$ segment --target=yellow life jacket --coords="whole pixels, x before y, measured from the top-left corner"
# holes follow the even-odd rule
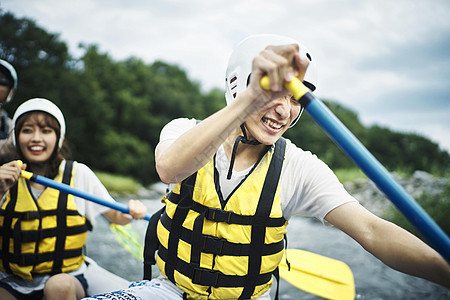
[[[79,215],[73,196],[55,189],[46,188],[38,199],[34,199],[27,182],[21,177],[17,184],[9,190],[5,201],[0,207],[0,270],[17,275],[27,280],[32,280],[33,274],[53,274],[72,271],[77,269],[84,263],[84,257],[82,249],[86,242],[88,226],[85,217]],[[60,171],[54,180],[73,186],[72,161],[66,161],[64,172]]]
[[[220,191],[217,173],[214,166],[214,158],[198,171],[180,183],[162,200],[166,202],[165,211],[161,214],[156,229],[159,245],[156,261],[161,273],[183,290],[188,299],[247,299],[261,297],[272,285],[272,274],[276,272],[283,255],[287,221],[283,218],[280,202],[280,194],[279,181],[285,154],[286,140],[281,138],[255,165],[246,177],[225,201]],[[144,263],[149,264],[149,259]]]

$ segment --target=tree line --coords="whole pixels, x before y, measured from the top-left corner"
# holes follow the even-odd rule
[[[67,44],[56,34],[48,32],[31,19],[15,17],[12,13],[0,11],[0,56],[15,66],[19,79],[18,91],[13,101],[4,106],[11,116],[19,105],[26,100],[37,97],[47,98],[59,106],[65,115],[67,126],[67,137],[74,159],[87,164],[95,170],[134,177],[145,185],[159,180],[154,165],[154,151],[162,127],[173,118],[184,117],[203,119],[225,105],[224,91],[216,88],[206,92],[202,92],[200,84],[190,79],[184,70],[178,66],[160,60],[147,65],[137,56],[118,61],[101,52],[96,44],[80,44],[81,57],[73,57],[69,52]],[[400,169],[409,172],[419,169],[439,175],[447,173],[450,165],[450,156],[448,152],[441,150],[437,144],[420,135],[395,132],[379,126],[365,127],[359,122],[357,114],[333,101],[324,101],[328,106],[345,125],[349,128],[386,168],[393,170]],[[298,124],[287,131],[286,136],[299,146],[316,154],[332,168],[347,168],[355,166],[309,116],[305,113]]]

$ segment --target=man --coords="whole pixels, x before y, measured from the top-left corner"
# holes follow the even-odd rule
[[[226,76],[226,92],[227,106],[201,122],[181,118],[170,122],[162,131],[155,155],[157,172],[164,183],[176,184],[163,201],[166,205],[161,214],[156,227],[148,226],[146,242],[146,264],[154,263],[151,248],[158,250],[156,262],[162,275],[158,278],[137,283],[128,290],[98,296],[99,300],[131,294],[138,299],[184,299],[269,299],[272,279],[282,258],[287,221],[294,215],[311,216],[335,226],[356,240],[367,250],[394,269],[450,287],[450,267],[438,253],[407,231],[370,213],[347,193],[331,170],[314,155],[301,149],[282,137],[285,131],[296,123],[303,109],[283,86],[295,76],[302,80],[311,89],[315,89],[316,83],[313,78],[314,58],[306,48],[290,38],[274,35],[259,35],[249,37],[240,43],[231,56]],[[270,90],[261,89],[260,80],[266,74],[270,80]]]
[[[10,139],[8,139],[10,131],[11,125],[11,120],[8,115],[6,111],[3,109],[3,105],[11,101],[13,98],[17,88],[17,74],[14,68],[11,64],[4,60],[0,59],[0,164],[10,160],[9,156],[14,150]]]

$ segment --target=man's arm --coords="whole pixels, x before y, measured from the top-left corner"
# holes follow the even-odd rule
[[[158,144],[155,150],[156,169],[161,180],[166,183],[175,183],[184,179],[199,169],[210,160],[221,144],[253,113],[262,108],[273,99],[281,98],[289,93],[283,85],[286,81],[290,81],[295,74],[302,80],[309,62],[300,58],[298,46],[292,45],[284,46],[270,46],[265,49],[253,60],[252,74],[248,87],[238,95],[235,101],[231,104],[207,118],[175,140],[167,140]],[[270,90],[263,89],[260,85],[260,79],[265,75],[270,76]]]
[[[155,150],[155,155],[156,169],[161,180],[166,183],[175,183],[184,179],[205,165],[213,156],[219,147],[228,137],[244,120],[247,116],[245,109],[244,103],[235,101],[231,106],[226,107],[205,119],[194,127],[186,132],[177,139],[163,141],[158,144]]]
[[[401,272],[428,280],[450,288],[450,266],[437,252],[415,236],[402,228],[392,223],[378,217],[370,212],[358,203],[352,202],[337,207],[326,215],[325,219],[354,239],[365,249],[390,267]]]

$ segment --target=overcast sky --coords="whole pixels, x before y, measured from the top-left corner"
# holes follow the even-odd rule
[[[129,1],[109,0],[1,0],[0,7],[4,10],[12,12],[17,17],[32,18],[48,32],[60,34],[60,39],[68,43],[72,56],[80,55],[78,43],[97,44],[102,52],[107,52],[118,61],[135,55],[150,64],[157,59],[177,64],[187,72],[190,79],[199,82],[205,91],[215,87],[223,89],[224,75],[228,58],[235,44],[250,34],[273,33],[291,36],[306,45],[312,53],[318,65],[319,83],[316,95],[320,98],[339,102],[355,111],[365,125],[379,124],[397,131],[421,134],[440,144],[441,148],[450,151],[450,0],[379,0],[375,1],[365,0],[292,0],[288,1],[252,0],[229,1],[199,0],[133,0]]]

